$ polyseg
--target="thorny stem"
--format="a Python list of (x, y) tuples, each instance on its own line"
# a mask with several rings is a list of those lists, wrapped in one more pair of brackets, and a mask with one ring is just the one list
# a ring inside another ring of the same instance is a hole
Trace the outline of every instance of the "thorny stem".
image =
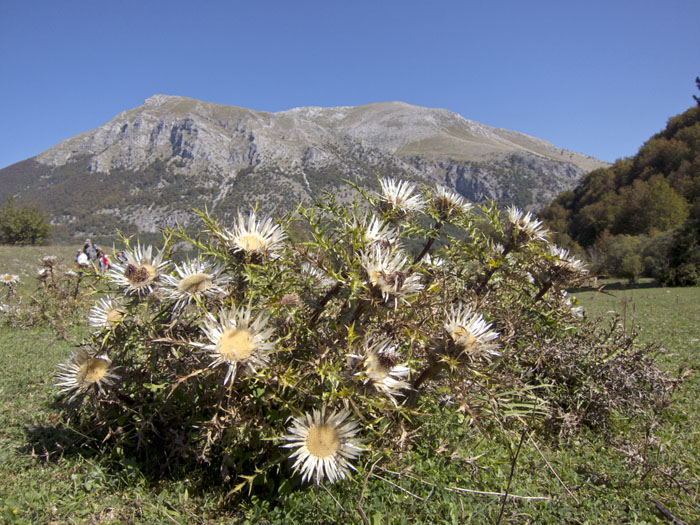
[(553, 285), (552, 281), (544, 284), (537, 294), (533, 299), (533, 303), (537, 302), (550, 290)]
[(441, 370), (444, 366), (444, 363), (440, 362), (434, 362), (421, 372), (421, 373), (413, 382), (411, 386), (411, 393), (406, 402), (406, 406), (414, 406), (419, 394), (418, 389), (423, 383), (435, 377)]
[(355, 323), (354, 322), (358, 319), (365, 309), (367, 305), (366, 301), (360, 301), (351, 318), (349, 322), (349, 324)]
[(238, 282), (236, 287), (236, 291), (237, 297), (241, 298), (244, 297), (244, 293), (246, 288), (246, 284), (245, 279), (242, 275), (238, 275)]
[[(476, 290), (477, 295), (481, 295), (493, 274), (500, 268), (500, 264), (487, 270)], [(503, 259), (512, 251), (513, 247), (513, 243), (511, 241), (504, 249), (501, 255), (501, 259)]]
[(356, 509), (357, 509), (365, 525), (369, 525), (370, 523), (362, 507), (362, 503), (364, 499), (364, 496), (367, 483), (369, 477), (372, 473), (377, 464), (382, 460), (381, 456), (371, 467), (367, 473), (364, 481), (360, 497), (356, 505)]
[[(436, 237), (431, 236), (428, 240), (421, 252), (414, 258), (413, 264), (418, 263), (428, 252), (432, 246), (434, 242)], [(436, 234), (440, 230), (443, 225), (441, 221), (437, 220), (434, 227), (434, 231)]]
[(325, 308), (326, 304), (335, 296), (338, 294), (342, 287), (342, 284), (339, 280), (326, 294), (319, 302), (317, 307), (312, 316), (310, 320), (312, 326), (317, 322), (320, 315)]
[(83, 277), (83, 272), (79, 272), (78, 275), (78, 279), (77, 277), (75, 289), (73, 295), (73, 299), (76, 300), (78, 296), (80, 284)]

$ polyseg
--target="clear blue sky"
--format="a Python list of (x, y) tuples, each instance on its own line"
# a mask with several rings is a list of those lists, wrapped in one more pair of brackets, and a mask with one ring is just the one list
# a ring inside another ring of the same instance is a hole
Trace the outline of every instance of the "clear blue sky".
[(306, 105), (325, 106), (353, 105), (396, 100), (424, 106), (445, 108), (482, 123), (535, 135), (562, 147), (610, 161), (634, 154), (647, 137), (663, 128), (668, 118), (689, 108), (697, 91), (694, 80), (700, 73), (700, 0), (477, 1), (377, 0), (138, 1), (2, 0), (0, 7), (0, 94), (2, 122), (0, 129), (0, 168), (33, 156), (70, 137), (103, 124), (122, 111), (141, 105), (151, 94), (162, 93), (267, 111), (278, 111)]

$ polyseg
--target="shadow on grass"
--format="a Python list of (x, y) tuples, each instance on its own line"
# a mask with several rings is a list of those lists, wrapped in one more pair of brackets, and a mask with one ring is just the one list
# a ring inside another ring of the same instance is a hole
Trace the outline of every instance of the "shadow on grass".
[[(192, 455), (179, 455), (163, 443), (151, 442), (138, 448), (134, 442), (114, 450), (112, 440), (116, 438), (114, 433), (105, 428), (94, 430), (88, 420), (73, 428), (55, 412), (50, 414), (45, 424), (23, 427), (25, 441), (17, 450), (19, 454), (45, 465), (62, 465), (80, 464), (85, 460), (97, 466), (114, 483), (113, 487), (128, 486), (135, 480), (145, 483), (145, 487), (174, 486), (186, 481), (189, 495), (204, 498), (213, 494), (220, 499), (220, 508), (235, 510), (240, 498), (250, 493), (231, 491), (244, 477), (255, 472), (255, 467), (222, 453), (219, 462), (206, 462)], [(290, 464), (279, 457), (280, 468), (270, 475), (264, 483), (257, 483), (249, 489), (260, 498), (273, 506), (283, 482), (291, 477)], [(287, 491), (304, 489), (300, 481), (288, 482), (284, 485)], [(63, 406), (58, 402), (50, 407), (58, 411)]]
[(63, 457), (88, 457), (98, 455), (99, 451), (93, 445), (98, 442), (96, 436), (89, 436), (80, 428), (74, 428), (63, 416), (67, 405), (61, 400), (55, 398), (47, 402), (47, 416), (38, 424), (22, 426), (25, 437), (24, 444), (19, 448), (20, 453), (26, 454), (39, 459), (42, 463), (59, 463)]
[(54, 425), (42, 425), (31, 427), (24, 427), (24, 431), (26, 439), (24, 446), (20, 447), (19, 452), (25, 454), (30, 455), (37, 458), (44, 463), (57, 463), (65, 456), (75, 456), (87, 451), (82, 449), (81, 445), (85, 440), (79, 433), (61, 424)]
[(630, 283), (621, 281), (607, 282), (601, 283), (601, 285), (597, 287), (592, 287), (588, 286), (568, 289), (568, 292), (573, 293), (591, 292), (598, 291), (604, 292), (646, 289), (660, 288), (664, 286), (657, 281), (651, 280), (649, 281), (643, 281), (634, 283)]

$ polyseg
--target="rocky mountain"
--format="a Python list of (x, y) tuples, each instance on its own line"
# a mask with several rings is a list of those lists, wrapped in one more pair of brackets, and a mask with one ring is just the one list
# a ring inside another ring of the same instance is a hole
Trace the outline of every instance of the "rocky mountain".
[(16, 201), (37, 204), (49, 214), (59, 236), (111, 234), (116, 227), (126, 231), (153, 231), (159, 226), (177, 221), (186, 226), (192, 221), (192, 208), (207, 208), (222, 219), (257, 204), (267, 213), (281, 213), (328, 190), (342, 197), (351, 194), (344, 178), (369, 187), (377, 187), (377, 177), (392, 176), (430, 185), (443, 184), (475, 202), (488, 197), (530, 209), (540, 208), (563, 190), (574, 187), (584, 173), (607, 164), (584, 155), (557, 148), (546, 141), (511, 131), (490, 127), (442, 109), (425, 108), (397, 102), (330, 108), (308, 107), (273, 113), (215, 104), (177, 96), (154, 95), (141, 106), (121, 113), (100, 127), (64, 141), (37, 156), (0, 170), (0, 200), (14, 195)]

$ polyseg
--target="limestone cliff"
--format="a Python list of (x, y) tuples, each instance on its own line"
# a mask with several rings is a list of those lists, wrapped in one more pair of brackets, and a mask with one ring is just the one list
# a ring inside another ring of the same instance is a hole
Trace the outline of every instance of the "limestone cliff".
[(573, 187), (583, 174), (606, 163), (581, 154), (560, 149), (543, 140), (471, 121), (443, 109), (432, 109), (396, 102), (332, 108), (308, 107), (270, 113), (209, 103), (177, 96), (154, 95), (141, 106), (124, 112), (100, 127), (64, 141), (33, 158), (0, 170), (0, 200), (14, 194), (17, 200), (37, 203), (50, 213), (52, 221), (65, 234), (108, 234), (116, 227), (128, 230), (152, 231), (164, 223), (189, 223), (192, 208), (206, 208), (225, 219), (238, 209), (258, 204), (265, 212), (282, 212), (329, 189), (342, 197), (348, 190), (342, 179), (357, 180), (361, 185), (376, 186), (377, 176), (392, 176), (429, 184), (444, 184), (476, 202), (486, 197), (532, 209), (542, 206), (564, 189)]

